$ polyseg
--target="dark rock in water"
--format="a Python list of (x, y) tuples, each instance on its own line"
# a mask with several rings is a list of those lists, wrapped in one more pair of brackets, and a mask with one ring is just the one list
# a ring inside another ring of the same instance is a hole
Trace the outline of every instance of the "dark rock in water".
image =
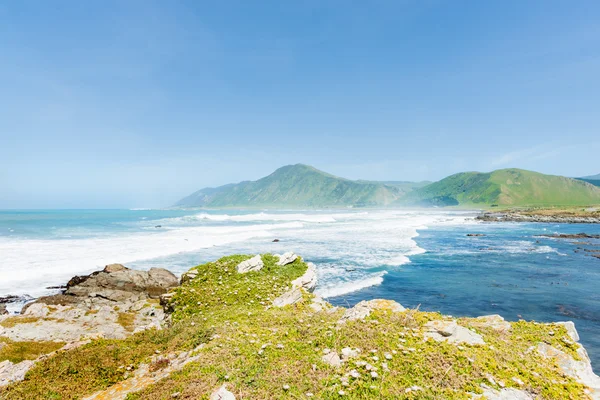
[(539, 236), (546, 237), (562, 239), (600, 239), (600, 235), (592, 235), (584, 233), (579, 233), (577, 234), (549, 234), (541, 235)]
[(271, 242), (278, 242), (281, 240), (277, 239), (275, 239)]
[(8, 314), (7, 308), (7, 304), (21, 302), (19, 303), (24, 303), (32, 300), (34, 299), (30, 296), (26, 295), (21, 296), (11, 295), (6, 295), (8, 296), (0, 297), (0, 315)]
[(156, 225), (155, 228), (162, 228), (162, 225)]
[(465, 236), (470, 237), (482, 237), (487, 235), (484, 234), (476, 234), (470, 233)]
[(61, 289), (65, 289), (68, 287), (65, 285), (60, 285), (58, 286), (50, 286), (46, 287), (46, 289), (51, 290)]
[(3, 304), (15, 302), (19, 300), (20, 298), (20, 296), (10, 295), (6, 295), (8, 296), (0, 297), (0, 304)]

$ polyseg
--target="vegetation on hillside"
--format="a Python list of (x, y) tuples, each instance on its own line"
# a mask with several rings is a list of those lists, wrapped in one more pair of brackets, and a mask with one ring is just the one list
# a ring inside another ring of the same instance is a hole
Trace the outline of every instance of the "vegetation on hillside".
[[(154, 353), (196, 348), (201, 357), (181, 370), (137, 393), (128, 394), (128, 399), (207, 399), (214, 390), (224, 384), (239, 398), (266, 399), (294, 399), (312, 397), (320, 399), (429, 399), (438, 398), (469, 399), (471, 393), (482, 393), (482, 383), (492, 388), (511, 387), (527, 390), (543, 399), (585, 399), (583, 386), (563, 374), (554, 363), (544, 359), (531, 349), (539, 343), (546, 343), (576, 357), (576, 346), (563, 326), (521, 321), (512, 324), (512, 329), (503, 332), (479, 326), (474, 319), (462, 318), (457, 323), (480, 333), (486, 341), (484, 345), (458, 345), (424, 339), (424, 325), (429, 321), (449, 319), (441, 314), (407, 310), (403, 312), (377, 310), (365, 319), (337, 324), (345, 310), (327, 306), (320, 312), (312, 308), (313, 295), (308, 294), (298, 303), (280, 308), (271, 307), (272, 300), (289, 290), (292, 280), (306, 272), (307, 266), (300, 258), (284, 267), (276, 265), (277, 258), (268, 254), (261, 256), (265, 265), (260, 271), (238, 274), (235, 266), (251, 256), (231, 256), (196, 267), (197, 276), (176, 289), (170, 304), (172, 325), (160, 331), (152, 330), (141, 332), (123, 340), (99, 340), (40, 362), (29, 371), (24, 381), (0, 390), (0, 399), (76, 399), (125, 379)], [(360, 350), (356, 356), (336, 367), (323, 362), (322, 357), (329, 351), (338, 351), (347, 347)]]
[(415, 190), (399, 201), (403, 204), (434, 206), (464, 205), (469, 206), (566, 206), (596, 204), (600, 203), (600, 189), (585, 182), (579, 180), (558, 176), (547, 175), (519, 169), (504, 169), (488, 173), (468, 172), (453, 175), (420, 189)]
[(411, 190), (411, 184), (406, 182), (385, 184), (380, 182), (366, 181), (354, 181), (334, 176), (306, 165), (299, 164), (282, 167), (278, 169), (270, 175), (256, 181), (247, 181), (215, 188), (203, 189), (179, 201), (175, 206), (196, 207), (333, 207), (352, 206), (356, 207), (373, 206), (385, 206), (400, 198), (403, 194)]
[(212, 188), (203, 189), (179, 201), (175, 206), (186, 207), (365, 207), (400, 206), (438, 207), (455, 206), (476, 206), (480, 207), (501, 206), (566, 206), (600, 204), (600, 189), (592, 185), (600, 186), (600, 181), (577, 179), (549, 175), (518, 169), (504, 169), (488, 173), (468, 172), (455, 174), (436, 182), (398, 182), (354, 181), (334, 176), (306, 165), (298, 164), (282, 167), (267, 177), (254, 181), (249, 181)]

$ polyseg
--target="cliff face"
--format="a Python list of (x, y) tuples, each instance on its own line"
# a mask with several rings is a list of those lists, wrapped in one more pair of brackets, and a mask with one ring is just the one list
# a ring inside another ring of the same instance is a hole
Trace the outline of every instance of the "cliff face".
[[(543, 324), (523, 321), (509, 323), (497, 315), (474, 318), (457, 318), (407, 309), (395, 302), (383, 299), (364, 301), (349, 309), (334, 307), (311, 293), (316, 284), (317, 268), (291, 252), (280, 256), (231, 256), (193, 268), (181, 277), (181, 284), (162, 295), (160, 300), (167, 314), (161, 323), (129, 325), (118, 338), (106, 339), (106, 330), (92, 330), (74, 337), (68, 326), (85, 317), (87, 327), (108, 319), (108, 309), (86, 313), (68, 322), (69, 311), (99, 301), (116, 313), (111, 324), (126, 323), (118, 318), (122, 306), (129, 304), (128, 313), (150, 310), (162, 318), (154, 299), (138, 286), (136, 301), (97, 299), (97, 291), (68, 289), (84, 299), (74, 305), (54, 305), (47, 299), (34, 304), (21, 316), (0, 316), (0, 364), (1, 399), (39, 398), (134, 399), (197, 398), (225, 399), (318, 398), (394, 399), (469, 398), (508, 399), (600, 399), (600, 379), (593, 372), (589, 360), (572, 323)], [(54, 340), (71, 343), (54, 353), (37, 357), (46, 350), (33, 351), (36, 344), (47, 344), (53, 341), (22, 341), (17, 333), (52, 324), (63, 327), (64, 335), (56, 329)], [(20, 361), (15, 349), (17, 345), (22, 349)], [(115, 281), (109, 276), (103, 276), (102, 282)], [(7, 382), (8, 371), (12, 372), (13, 382)], [(114, 289), (104, 284), (105, 294)]]

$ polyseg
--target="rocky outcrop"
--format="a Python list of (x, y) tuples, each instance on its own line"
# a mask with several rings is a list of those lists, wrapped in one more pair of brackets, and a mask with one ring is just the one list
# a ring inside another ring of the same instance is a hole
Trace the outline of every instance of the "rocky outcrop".
[(48, 358), (59, 352), (68, 351), (86, 344), (90, 342), (87, 340), (67, 344), (57, 351), (46, 354), (43, 355), (34, 360), (25, 360), (18, 363), (14, 363), (8, 360), (0, 361), (0, 387), (6, 386), (11, 383), (23, 380), (26, 374), (37, 362)]
[[(100, 391), (84, 398), (84, 400), (121, 400), (126, 399), (128, 394), (139, 391), (167, 377), (172, 373), (180, 370), (188, 364), (200, 360), (200, 355), (193, 355), (198, 349), (188, 352), (172, 353), (164, 356), (160, 355), (153, 356), (149, 363), (141, 364), (135, 371), (131, 377), (112, 386), (105, 390)], [(161, 368), (155, 368), (154, 365), (165, 365)]]
[[(65, 294), (43, 297), (27, 305), (20, 315), (0, 317), (0, 336), (16, 342), (27, 341), (50, 341), (67, 342), (67, 349), (93, 338), (122, 339), (135, 332), (153, 327), (161, 329), (165, 313), (153, 298), (178, 284), (178, 279), (167, 270), (154, 268), (148, 271), (133, 271), (119, 264), (111, 264), (101, 271), (85, 276), (76, 277), (70, 280)], [(4, 362), (0, 371), (0, 382), (22, 380), (26, 371), (39, 359), (15, 364)]]
[[(600, 400), (600, 378), (593, 371), (589, 357), (586, 351), (581, 345), (577, 344), (577, 353), (580, 359), (576, 361), (573, 357), (562, 351), (545, 343), (540, 343), (537, 347), (537, 352), (545, 358), (554, 360), (565, 375), (571, 377), (589, 388), (589, 394), (592, 399), (596, 400)], [(572, 338), (576, 335), (570, 335)]]
[(476, 219), (481, 221), (492, 222), (525, 222), (548, 223), (557, 223), (580, 224), (600, 223), (600, 218), (593, 216), (579, 216), (557, 215), (547, 215), (525, 214), (513, 211), (506, 212), (487, 212), (477, 216)]
[(93, 298), (98, 297), (117, 302), (127, 301), (135, 298), (139, 299), (148, 298), (157, 298), (162, 294), (166, 293), (170, 288), (177, 286), (179, 282), (176, 276), (168, 270), (160, 268), (152, 268), (146, 271), (131, 270), (119, 264), (112, 264), (105, 267), (103, 271), (92, 274), (83, 279), (79, 276), (78, 283), (73, 283), (73, 279), (70, 281), (64, 294), (72, 296)]
[(301, 300), (303, 296), (302, 290), (299, 288), (295, 288), (277, 297), (273, 302), (273, 306), (278, 307), (282, 307), (294, 304)]
[(425, 338), (430, 338), (437, 341), (446, 341), (453, 344), (461, 344), (480, 345), (485, 344), (482, 336), (462, 326), (458, 325), (456, 321), (437, 320), (435, 321), (430, 321), (424, 325), (427, 330), (424, 334)]
[(292, 286), (304, 289), (309, 292), (313, 292), (316, 287), (317, 283), (317, 279), (316, 268), (314, 264), (309, 262), (307, 265), (307, 269), (305, 273), (300, 277), (292, 281)]
[(298, 258), (298, 257), (299, 256), (292, 252), (287, 252), (282, 255), (279, 255), (279, 261), (276, 265), (283, 266), (284, 266), (293, 262)]
[[(311, 263), (307, 263), (307, 270), (303, 275), (291, 282), (293, 288), (280, 296), (273, 301), (273, 305), (276, 307), (281, 307), (293, 304), (301, 300), (303, 296), (303, 291), (309, 292), (313, 292), (316, 286), (317, 282), (316, 267)], [(292, 262), (298, 257), (294, 254), (295, 257), (287, 257), (288, 261), (293, 258)], [(325, 308), (321, 305), (316, 305), (319, 309), (315, 311), (319, 311)], [(285, 253), (289, 255), (294, 253)], [(313, 303), (318, 304), (318, 302)]]
[(511, 324), (503, 319), (500, 315), (488, 315), (484, 316), (478, 317), (471, 321), (471, 325), (477, 328), (490, 328), (498, 332), (506, 333), (511, 330)]
[(375, 310), (384, 310), (394, 312), (402, 312), (406, 310), (402, 305), (392, 300), (378, 299), (367, 301), (362, 301), (346, 311), (337, 323), (344, 323), (348, 321), (363, 319), (370, 315)]
[(19, 381), (24, 379), (26, 373), (35, 363), (34, 361), (28, 360), (23, 361), (19, 363), (15, 364), (8, 360), (4, 360), (6, 361), (0, 362), (0, 387), (5, 386), (13, 382)]
[(256, 255), (256, 256), (244, 261), (237, 265), (237, 272), (240, 273), (245, 273), (253, 271), (257, 271), (263, 268), (264, 264), (260, 255)]

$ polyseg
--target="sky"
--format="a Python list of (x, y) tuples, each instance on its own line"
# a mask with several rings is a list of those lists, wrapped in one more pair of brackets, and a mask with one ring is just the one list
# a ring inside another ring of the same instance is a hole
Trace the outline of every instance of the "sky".
[(441, 1), (428, 0), (352, 1), (343, 0), (183, 1), (123, 0), (55, 1), (0, 1), (0, 208), (74, 208), (165, 207), (199, 188), (264, 177), (282, 165), (304, 163), (349, 179), (434, 181), (456, 172), (514, 167), (567, 176), (600, 174), (600, 1), (540, 0)]

